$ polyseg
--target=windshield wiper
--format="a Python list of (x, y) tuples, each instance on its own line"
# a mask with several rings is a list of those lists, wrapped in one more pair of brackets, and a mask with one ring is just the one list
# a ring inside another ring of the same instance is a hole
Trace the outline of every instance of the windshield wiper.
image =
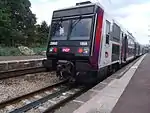
[(81, 20), (81, 18), (73, 22), (71, 28), (73, 29)]
[(70, 35), (71, 35), (73, 29), (81, 20), (81, 18), (79, 18), (79, 19), (71, 23), (70, 30), (69, 36)]

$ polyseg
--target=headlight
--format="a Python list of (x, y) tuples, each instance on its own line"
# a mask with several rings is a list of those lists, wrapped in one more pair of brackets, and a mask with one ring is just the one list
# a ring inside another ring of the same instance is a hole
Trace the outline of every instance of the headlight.
[(87, 54), (89, 53), (89, 48), (88, 47), (84, 47), (82, 48), (78, 48), (78, 53), (79, 53), (82, 54), (80, 53)]
[(90, 48), (86, 47), (85, 46), (84, 51), (83, 53), (88, 54), (89, 53), (89, 49)]
[(55, 47), (51, 47), (50, 49), (49, 47), (49, 52), (55, 52), (55, 53), (59, 50)]

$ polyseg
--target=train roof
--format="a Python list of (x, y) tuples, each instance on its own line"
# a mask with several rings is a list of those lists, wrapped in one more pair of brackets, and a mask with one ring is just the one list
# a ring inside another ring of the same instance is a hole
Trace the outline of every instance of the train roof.
[(89, 1), (85, 1), (87, 2), (80, 2), (75, 4), (77, 5), (68, 7), (58, 9), (54, 11), (60, 11), (69, 9), (73, 9), (82, 7), (93, 6), (98, 6), (102, 8), (104, 11), (104, 7), (99, 3), (93, 3)]
[(78, 8), (90, 6), (95, 6), (97, 4), (91, 3), (90, 4), (78, 5), (68, 7), (62, 8), (55, 10), (54, 11), (54, 12), (58, 11), (62, 11), (65, 10)]

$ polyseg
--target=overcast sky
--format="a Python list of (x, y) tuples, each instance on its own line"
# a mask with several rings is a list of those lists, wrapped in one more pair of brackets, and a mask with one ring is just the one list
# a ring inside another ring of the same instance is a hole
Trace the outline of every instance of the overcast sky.
[[(91, 0), (89, 1), (95, 2), (99, 1), (107, 11), (110, 14), (120, 23), (131, 32), (133, 33), (137, 40), (138, 41), (142, 44), (148, 44), (150, 39), (150, 37), (148, 37), (148, 34), (150, 34), (150, 31), (147, 30), (150, 29), (150, 0)], [(50, 24), (53, 10), (62, 8), (70, 6), (74, 6), (76, 2), (84, 1), (86, 0), (30, 0), (32, 5), (31, 10), (35, 13), (37, 18), (37, 22), (40, 23), (44, 20), (48, 22), (48, 24)]]

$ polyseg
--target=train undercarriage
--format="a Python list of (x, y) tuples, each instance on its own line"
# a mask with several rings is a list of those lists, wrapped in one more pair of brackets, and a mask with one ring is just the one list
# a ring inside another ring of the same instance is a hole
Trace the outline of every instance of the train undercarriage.
[[(92, 67), (89, 67), (88, 63), (78, 62), (74, 61), (60, 60), (56, 61), (55, 59), (55, 61), (45, 60), (44, 64), (43, 62), (44, 67), (46, 67), (48, 69), (53, 69), (53, 71), (56, 71), (56, 75), (60, 80), (68, 78), (70, 82), (76, 82), (82, 84), (91, 84), (99, 82), (103, 80), (109, 76), (113, 73), (117, 71), (120, 67), (118, 63), (104, 67), (98, 70), (90, 69)], [(50, 64), (51, 62), (51, 66)]]

